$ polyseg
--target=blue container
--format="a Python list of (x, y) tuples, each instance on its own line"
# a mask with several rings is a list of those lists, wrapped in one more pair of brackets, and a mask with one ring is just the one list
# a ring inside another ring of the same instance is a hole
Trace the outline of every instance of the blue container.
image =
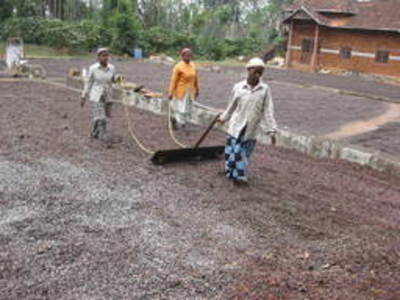
[(143, 58), (143, 54), (142, 49), (138, 48), (135, 48), (134, 51), (134, 58), (137, 59), (141, 59)]

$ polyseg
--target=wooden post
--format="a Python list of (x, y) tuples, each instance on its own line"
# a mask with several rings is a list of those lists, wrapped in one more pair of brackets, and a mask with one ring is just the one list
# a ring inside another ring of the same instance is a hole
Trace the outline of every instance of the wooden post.
[(294, 22), (293, 19), (290, 23), (289, 34), (289, 38), (287, 47), (286, 58), (286, 66), (289, 67), (291, 66), (291, 54), (292, 48), (291, 50), (292, 45), (293, 31), (293, 27), (294, 29), (293, 22)]
[(315, 34), (313, 50), (312, 63), (312, 70), (315, 72), (317, 69), (317, 57), (318, 53), (319, 37), (319, 26), (320, 25), (316, 24)]

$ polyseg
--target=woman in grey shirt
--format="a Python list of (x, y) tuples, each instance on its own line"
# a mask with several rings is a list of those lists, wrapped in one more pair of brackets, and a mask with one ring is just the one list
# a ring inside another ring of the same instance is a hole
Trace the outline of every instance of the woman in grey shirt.
[(270, 87), (261, 81), (265, 68), (264, 62), (259, 58), (252, 58), (246, 66), (248, 74), (247, 80), (237, 83), (234, 87), (231, 101), (224, 113), (220, 116), (219, 121), (222, 124), (228, 121), (228, 134), (227, 143), (225, 149), (225, 175), (236, 184), (243, 185), (247, 185), (247, 170), (250, 156), (253, 151), (256, 144), (256, 135), (259, 128), (270, 134), (275, 134), (277, 126), (274, 116), (274, 110)]
[(107, 119), (107, 112), (106, 107), (109, 100), (111, 87), (113, 83), (115, 83), (115, 67), (109, 63), (109, 52), (107, 48), (99, 48), (97, 54), (98, 62), (89, 67), (89, 73), (81, 98), (81, 106), (84, 106), (87, 98), (89, 98), (91, 109), (91, 126), (90, 135), (92, 138), (99, 139), (106, 142), (111, 142), (110, 138), (106, 135)]

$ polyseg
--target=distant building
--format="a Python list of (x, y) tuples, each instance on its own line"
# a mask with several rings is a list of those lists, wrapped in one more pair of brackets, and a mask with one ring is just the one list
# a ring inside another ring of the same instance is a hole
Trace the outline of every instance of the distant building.
[(296, 2), (286, 10), (287, 16), (283, 22), (288, 31), (288, 35), (286, 59), (286, 65), (291, 68), (314, 71), (321, 69), (337, 69), (400, 77), (400, 1), (383, 0), (305, 0)]

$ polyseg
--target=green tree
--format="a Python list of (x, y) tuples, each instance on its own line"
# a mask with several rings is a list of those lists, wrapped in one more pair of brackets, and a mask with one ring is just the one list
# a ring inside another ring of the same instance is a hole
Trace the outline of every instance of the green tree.
[(11, 0), (12, 5), (13, 7), (13, 11), (15, 11), (15, 16), (18, 17), (31, 17), (40, 15), (41, 11), (41, 7), (42, 1), (40, 0)]
[(122, 53), (130, 52), (138, 42), (141, 25), (135, 12), (135, 6), (134, 2), (127, 0), (106, 0), (104, 3), (102, 15), (104, 35), (109, 37), (110, 46), (116, 50)]
[(4, 0), (0, 2), (0, 22), (1, 22), (12, 16), (13, 10), (13, 5), (12, 0)]
[(0, 33), (3, 38), (12, 34), (22, 35), (26, 41), (62, 48), (81, 49), (91, 49), (101, 45), (110, 46), (119, 52), (129, 52), (136, 46), (140, 46), (147, 52), (161, 52), (176, 54), (180, 47), (191, 46), (202, 56), (214, 59), (223, 59), (231, 56), (252, 54), (282, 41), (280, 31), (284, 5), (290, 4), (293, 0), (0, 0), (0, 15), (3, 24)]

